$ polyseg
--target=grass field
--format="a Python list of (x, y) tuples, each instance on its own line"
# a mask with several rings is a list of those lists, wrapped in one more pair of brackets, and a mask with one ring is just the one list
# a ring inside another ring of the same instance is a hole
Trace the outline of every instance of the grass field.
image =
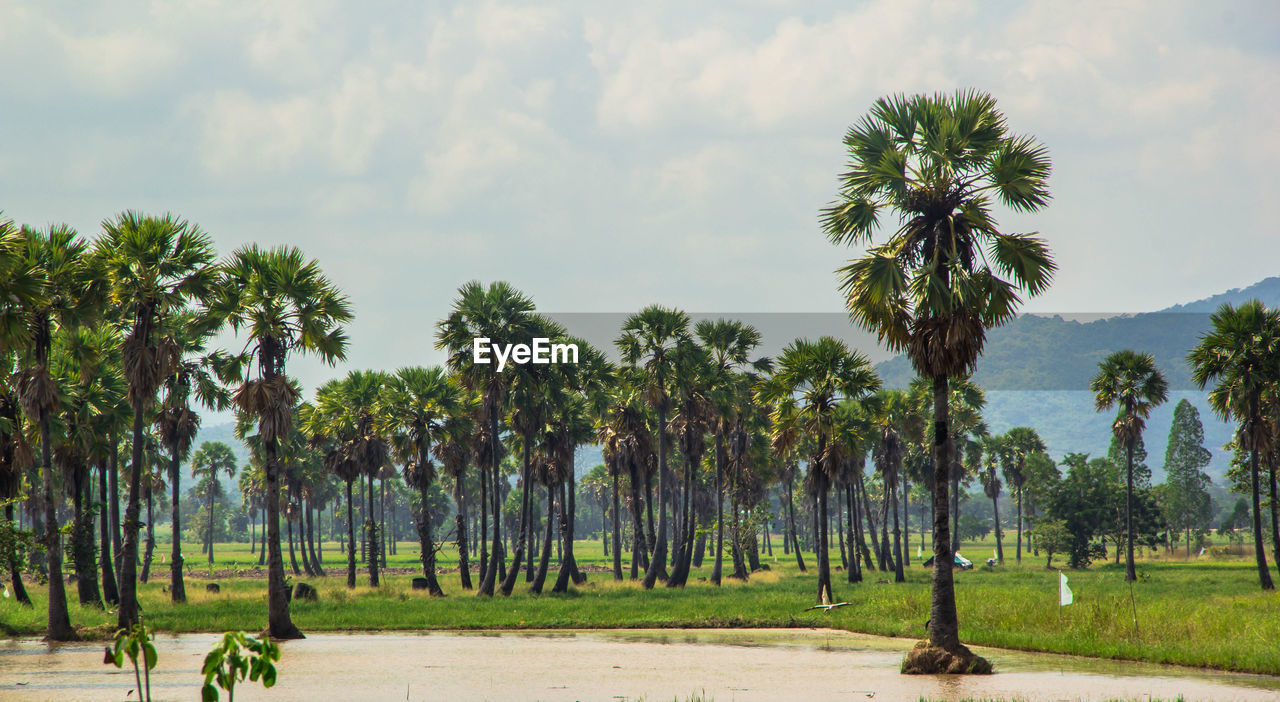
[[(868, 572), (866, 582), (849, 586), (842, 571), (833, 575), (836, 595), (852, 604), (828, 613), (804, 611), (815, 600), (814, 574), (800, 574), (791, 556), (763, 557), (770, 570), (755, 573), (747, 583), (729, 581), (719, 589), (700, 580), (710, 574), (710, 560), (692, 574), (688, 588), (645, 591), (635, 582), (614, 583), (610, 574), (591, 573), (588, 583), (565, 595), (528, 595), (522, 580), (511, 598), (476, 598), (462, 590), (456, 572), (441, 577), (448, 597), (436, 600), (410, 588), (410, 575), (391, 575), (377, 590), (367, 586), (367, 571), (361, 570), (357, 589), (345, 588), (345, 557), (333, 546), (325, 545), (326, 578), (292, 577), (318, 587), (319, 601), (293, 604), (293, 619), (305, 631), (359, 630), (692, 627), (829, 627), (880, 635), (920, 637), (929, 612), (929, 572), (914, 559), (905, 584), (891, 584), (891, 574)], [(1024, 564), (957, 572), (957, 593), (962, 640), (978, 645), (1197, 666), (1280, 675), (1280, 594), (1260, 592), (1251, 558), (1185, 559), (1179, 556), (1141, 559), (1132, 601), (1120, 567), (1102, 563), (1082, 571), (1067, 571), (1076, 604), (1059, 608), (1057, 571), (1045, 569), (1043, 559), (1024, 558)], [(168, 545), (159, 545), (150, 583), (140, 587), (145, 620), (156, 629), (175, 632), (262, 629), (265, 625), (265, 580), (260, 577), (222, 577), (219, 595), (204, 591), (210, 574), (195, 545), (188, 547), (187, 605), (171, 605), (162, 589), (168, 579), (168, 568), (157, 561)], [(41, 635), (45, 626), (44, 589), (30, 585), (35, 608), (21, 608), (10, 599), (0, 601), (0, 631), (9, 636)], [(115, 618), (105, 612), (72, 604), (72, 621), (88, 635), (108, 636)], [(256, 561), (243, 543), (217, 546), (217, 570), (252, 570)], [(605, 564), (600, 542), (579, 541), (575, 548), (581, 564)], [(405, 542), (389, 560), (392, 568), (417, 566), (417, 545)], [(978, 543), (962, 549), (976, 562), (990, 554), (990, 545)], [(446, 551), (441, 565), (457, 561)]]

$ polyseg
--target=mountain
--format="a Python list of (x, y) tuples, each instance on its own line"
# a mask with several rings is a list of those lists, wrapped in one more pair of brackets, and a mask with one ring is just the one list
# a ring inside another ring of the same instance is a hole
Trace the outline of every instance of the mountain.
[[(1220, 447), (1230, 440), (1233, 428), (1215, 416), (1208, 407), (1207, 394), (1193, 385), (1186, 355), (1210, 325), (1210, 314), (1225, 302), (1236, 304), (1255, 298), (1270, 306), (1280, 306), (1280, 277), (1271, 277), (1249, 286), (1150, 313), (1090, 318), (1070, 318), (1059, 315), (1021, 315), (1010, 323), (989, 332), (984, 351), (975, 368), (974, 379), (988, 394), (987, 418), (992, 431), (1001, 432), (1016, 424), (1037, 427), (1055, 459), (1072, 450), (1104, 455), (1110, 440), (1111, 415), (1096, 412), (1088, 388), (1100, 360), (1113, 351), (1129, 348), (1152, 353), (1171, 386), (1170, 400), (1149, 419), (1145, 440), (1153, 473), (1161, 480), (1164, 448), (1174, 405), (1184, 397), (1198, 407), (1205, 427), (1206, 445), (1215, 455), (1207, 472), (1219, 481), (1230, 459)], [(900, 355), (875, 366), (888, 387), (904, 387), (916, 375), (908, 360)]]

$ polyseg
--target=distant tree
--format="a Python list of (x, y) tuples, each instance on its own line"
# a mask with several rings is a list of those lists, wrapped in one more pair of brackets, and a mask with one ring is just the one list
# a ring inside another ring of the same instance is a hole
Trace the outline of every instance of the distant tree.
[(1167, 447), (1164, 467), (1166, 475), (1164, 497), (1165, 517), (1171, 530), (1185, 533), (1187, 541), (1187, 554), (1190, 555), (1192, 531), (1208, 528), (1212, 515), (1212, 504), (1208, 490), (1210, 478), (1202, 469), (1210, 463), (1211, 453), (1203, 447), (1204, 433), (1198, 410), (1187, 399), (1182, 399), (1175, 408)]
[(1067, 527), (1066, 523), (1061, 520), (1053, 519), (1045, 519), (1037, 523), (1033, 531), (1033, 537), (1039, 549), (1045, 551), (1047, 556), (1046, 568), (1052, 568), (1052, 560), (1055, 553), (1060, 553), (1069, 549), (1072, 543), (1072, 536)]
[[(1134, 447), (1133, 463), (1134, 483), (1135, 487), (1142, 487), (1149, 486), (1151, 482), (1152, 472), (1147, 463), (1148, 455), (1143, 437), (1139, 437)], [(1126, 448), (1123, 442), (1113, 434), (1108, 447), (1107, 459), (1119, 466), (1126, 466)]]
[[(1095, 540), (1103, 536), (1121, 505), (1122, 497), (1117, 466), (1107, 459), (1089, 459), (1087, 454), (1070, 453), (1062, 460), (1068, 471), (1062, 480), (1053, 490), (1048, 505), (1050, 518), (1037, 523), (1035, 530), (1039, 529), (1041, 522), (1057, 521), (1063, 524), (1070, 537), (1070, 543), (1059, 551), (1068, 551), (1069, 565), (1074, 568), (1085, 568), (1096, 558), (1105, 555), (1102, 548)], [(1038, 549), (1044, 547), (1037, 542)]]
[(1113, 425), (1113, 436), (1125, 446), (1126, 470), (1126, 581), (1136, 581), (1133, 552), (1134, 548), (1133, 502), (1136, 449), (1141, 441), (1146, 420), (1152, 410), (1166, 400), (1168, 384), (1151, 354), (1126, 349), (1113, 353), (1099, 363), (1099, 369), (1091, 384), (1091, 389), (1095, 394), (1097, 411), (1104, 411), (1118, 406), (1118, 413)]
[(230, 446), (222, 442), (206, 442), (201, 444), (191, 458), (191, 469), (193, 474), (201, 479), (202, 485), (201, 493), (206, 499), (208, 525), (207, 538), (207, 555), (209, 564), (214, 564), (215, 512), (215, 502), (223, 493), (221, 482), (221, 476), (233, 477), (237, 468), (235, 455)]

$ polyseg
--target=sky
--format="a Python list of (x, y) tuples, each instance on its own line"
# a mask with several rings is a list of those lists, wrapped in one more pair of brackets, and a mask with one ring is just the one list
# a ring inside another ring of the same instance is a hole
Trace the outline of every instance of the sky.
[[(299, 245), (352, 300), (349, 367), (388, 367), (441, 361), (432, 333), (461, 283), (508, 279), (551, 313), (628, 312), (654, 302), (703, 313), (841, 312), (834, 270), (857, 252), (825, 241), (817, 212), (835, 197), (845, 131), (881, 95), (975, 87), (995, 95), (1013, 131), (1037, 136), (1053, 157), (1052, 205), (1035, 215), (999, 214), (1006, 231), (1039, 231), (1061, 265), (1054, 286), (1026, 310), (1065, 313), (1150, 311), (1252, 283), (1280, 271), (1280, 225), (1269, 207), (1280, 190), (1280, 4), (1272, 2), (871, 2), (607, 3), (333, 3), (314, 0), (72, 3), (0, 1), (0, 134), (0, 210), (20, 224), (67, 222), (88, 236), (122, 209), (178, 213), (208, 231), (223, 254), (250, 242)], [(309, 386), (336, 372), (303, 360), (291, 366)]]

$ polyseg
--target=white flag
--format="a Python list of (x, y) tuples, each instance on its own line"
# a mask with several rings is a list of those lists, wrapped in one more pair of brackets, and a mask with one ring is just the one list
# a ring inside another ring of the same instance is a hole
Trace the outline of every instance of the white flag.
[(1068, 586), (1068, 579), (1060, 570), (1060, 606), (1065, 606), (1073, 604), (1073, 594), (1071, 590)]
[(923, 551), (922, 546), (918, 546), (917, 551), (917, 557), (918, 559), (923, 558)]

